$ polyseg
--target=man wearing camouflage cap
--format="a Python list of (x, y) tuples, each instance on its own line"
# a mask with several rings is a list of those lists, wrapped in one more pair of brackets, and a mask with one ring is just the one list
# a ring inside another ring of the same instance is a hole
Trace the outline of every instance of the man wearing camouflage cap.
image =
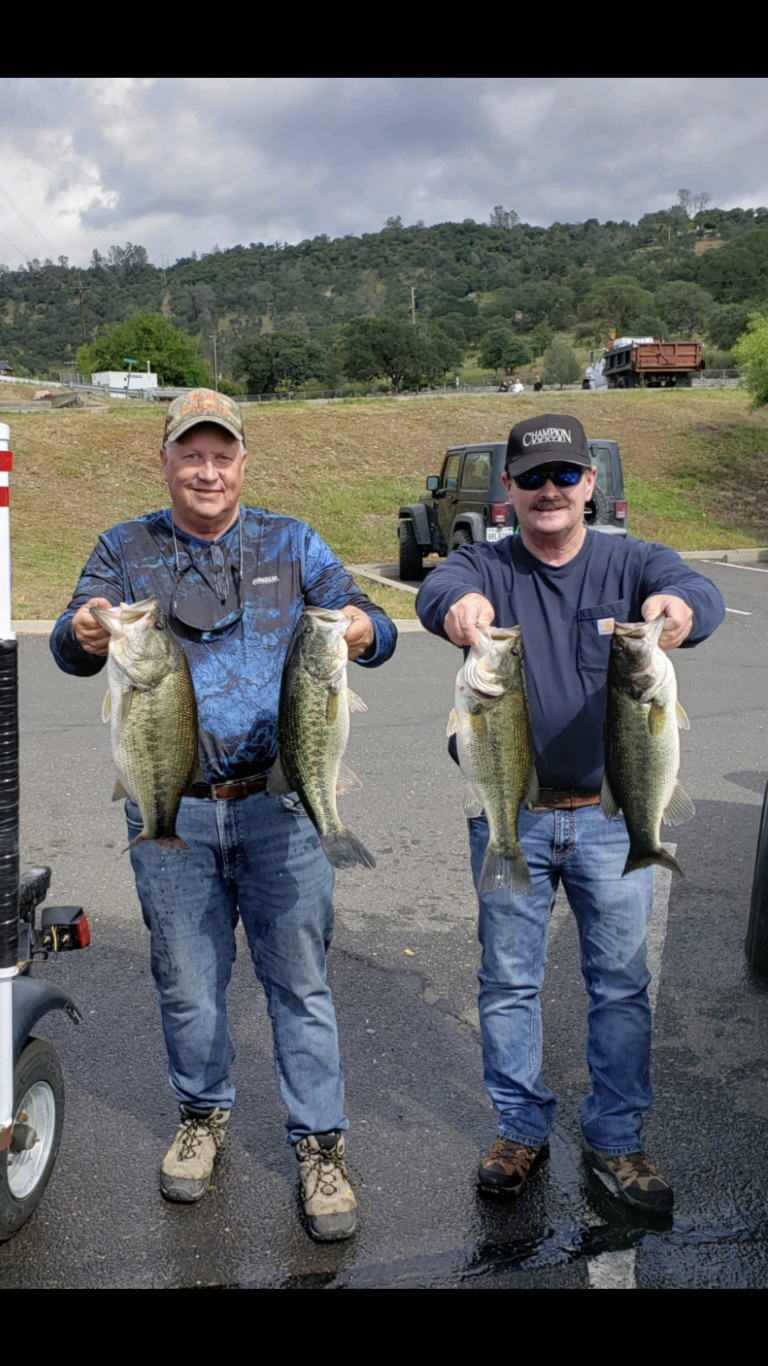
[[(191, 1204), (206, 1194), (236, 1094), (229, 1075), (234, 1053), (227, 1026), (226, 991), (235, 955), (235, 926), (241, 918), (257, 973), (265, 991), (273, 1030), (278, 1081), (287, 1112), (288, 1141), (296, 1147), (308, 1232), (323, 1242), (351, 1237), (356, 1225), (356, 1202), (346, 1177), (343, 1087), (334, 1010), (326, 980), (325, 959), (332, 938), (334, 873), (296, 794), (270, 796), (265, 785), (276, 755), (277, 712), (284, 661), (295, 625), (306, 605), (342, 609), (353, 618), (346, 636), (350, 659), (371, 667), (389, 659), (397, 641), (394, 625), (358, 588), (337, 558), (308, 524), (240, 503), (247, 458), (241, 412), (231, 398), (200, 388), (175, 399), (168, 409), (160, 458), (171, 506), (113, 527), (101, 536), (50, 639), (54, 657), (63, 671), (86, 677), (101, 671), (108, 651), (109, 636), (89, 610), (156, 596), (190, 664), (199, 713), (199, 755), (205, 779), (184, 793), (176, 829), (188, 850), (170, 856), (153, 841), (140, 841), (130, 850), (137, 891), (151, 939), (152, 972), (158, 989), (171, 1085), (181, 1108), (179, 1128), (161, 1164), (161, 1191), (168, 1200)], [(130, 840), (143, 825), (137, 806), (125, 802)]]

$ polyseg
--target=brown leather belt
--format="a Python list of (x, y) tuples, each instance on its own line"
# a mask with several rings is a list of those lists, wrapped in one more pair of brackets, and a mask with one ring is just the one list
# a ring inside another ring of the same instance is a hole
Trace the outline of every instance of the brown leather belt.
[(226, 800), (239, 800), (252, 794), (266, 789), (269, 774), (263, 774), (240, 780), (232, 780), (217, 784), (196, 783), (182, 792), (182, 796), (187, 797), (217, 801)]
[(600, 805), (601, 795), (599, 791), (589, 790), (574, 790), (541, 788), (539, 792), (539, 801), (529, 809), (534, 812), (543, 812), (556, 809), (575, 809), (587, 806)]

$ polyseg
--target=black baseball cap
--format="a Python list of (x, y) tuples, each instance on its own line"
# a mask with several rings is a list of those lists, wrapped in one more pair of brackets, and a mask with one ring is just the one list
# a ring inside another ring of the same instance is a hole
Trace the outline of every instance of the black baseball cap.
[(591, 468), (593, 462), (583, 427), (577, 419), (568, 415), (544, 414), (515, 423), (509, 434), (506, 456), (506, 469), (510, 478), (539, 466), (557, 461)]

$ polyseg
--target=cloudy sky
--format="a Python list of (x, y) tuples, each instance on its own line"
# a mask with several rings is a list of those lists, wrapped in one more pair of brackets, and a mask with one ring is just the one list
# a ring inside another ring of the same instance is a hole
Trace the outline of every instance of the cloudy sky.
[(588, 218), (630, 220), (674, 202), (678, 188), (709, 191), (718, 207), (768, 205), (768, 80), (761, 78), (332, 78), (5, 78), (0, 97), (0, 260), (15, 269), (32, 257), (67, 255), (71, 264), (87, 265), (92, 251), (129, 241), (146, 247), (154, 264), (221, 246), (376, 232), (392, 214), (409, 223), (487, 219), (494, 204), (515, 209), (524, 221), (543, 225)]

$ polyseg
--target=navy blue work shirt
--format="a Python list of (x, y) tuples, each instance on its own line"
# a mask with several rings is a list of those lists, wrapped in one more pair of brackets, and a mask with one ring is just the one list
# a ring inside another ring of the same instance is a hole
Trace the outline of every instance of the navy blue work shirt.
[(457, 549), (427, 577), (416, 598), (416, 612), (427, 630), (445, 637), (443, 622), (448, 611), (464, 594), (478, 593), (489, 599), (495, 610), (494, 626), (521, 626), (525, 657), (525, 673), (538, 779), (541, 787), (599, 790), (604, 770), (604, 731), (609, 657), (613, 622), (641, 622), (643, 602), (654, 594), (679, 596), (693, 611), (693, 628), (682, 648), (694, 646), (709, 637), (723, 619), (725, 610), (721, 593), (710, 580), (687, 565), (675, 551), (663, 545), (586, 529), (585, 541), (574, 559), (555, 567), (537, 559), (526, 548), (519, 534), (494, 544), (479, 543)]

